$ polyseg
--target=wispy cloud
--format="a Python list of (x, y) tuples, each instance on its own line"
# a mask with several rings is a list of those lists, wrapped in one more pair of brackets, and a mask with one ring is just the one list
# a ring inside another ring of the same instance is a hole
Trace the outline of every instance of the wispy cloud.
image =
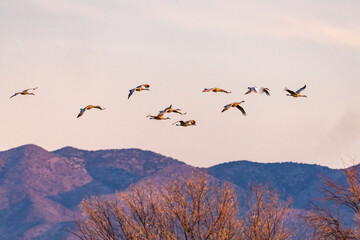
[(154, 17), (161, 18), (165, 21), (173, 23), (180, 27), (205, 31), (210, 31), (215, 34), (217, 33), (222, 34), (250, 34), (281, 39), (296, 39), (313, 41), (318, 43), (349, 47), (360, 51), (360, 29), (357, 25), (347, 26), (337, 25), (323, 19), (318, 19), (301, 16), (301, 14), (292, 13), (292, 14), (276, 11), (263, 11), (252, 8), (239, 10), (240, 6), (219, 3), (205, 8), (180, 9), (173, 6), (162, 6), (161, 15), (158, 10)]
[[(257, 8), (255, 5), (246, 5), (240, 1), (231, 3), (222, 1), (179, 2), (165, 1), (159, 0), (152, 2), (137, 0), (126, 2), (115, 2), (99, 3), (95, 5), (86, 1), (54, 0), (30, 0), (34, 5), (52, 14), (61, 14), (85, 17), (100, 21), (106, 21), (113, 22), (123, 19), (122, 9), (131, 9), (131, 17), (144, 20), (145, 24), (159, 24), (159, 22), (173, 28), (180, 28), (191, 31), (207, 31), (213, 34), (248, 34), (280, 39), (293, 39), (306, 40), (324, 44), (349, 47), (360, 51), (360, 30), (357, 25), (349, 26), (338, 25), (331, 23), (325, 19), (317, 18), (310, 19), (308, 16), (304, 16), (299, 12), (293, 12), (289, 13), (284, 10), (279, 10), (276, 5), (266, 10)], [(112, 9), (111, 6), (118, 6)]]

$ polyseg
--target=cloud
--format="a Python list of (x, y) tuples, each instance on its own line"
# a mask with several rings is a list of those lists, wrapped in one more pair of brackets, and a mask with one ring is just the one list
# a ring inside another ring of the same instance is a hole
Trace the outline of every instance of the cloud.
[[(357, 23), (351, 26), (347, 25), (336, 24), (323, 17), (312, 17), (306, 16), (299, 10), (285, 11), (288, 9), (281, 9), (279, 5), (272, 5), (267, 8), (260, 8), (260, 6), (267, 6), (265, 2), (251, 5), (242, 3), (242, 1), (234, 1), (230, 2), (218, 1), (170, 1), (156, 0), (151, 2), (139, 0), (134, 0), (126, 2), (122, 1), (109, 1), (95, 5), (86, 1), (60, 0), (30, 0), (34, 5), (49, 13), (61, 15), (61, 14), (86, 17), (99, 21), (105, 21), (112, 22), (122, 20), (126, 18), (133, 18), (138, 19), (146, 26), (154, 24), (168, 26), (162, 30), (165, 31), (170, 28), (181, 29), (192, 31), (208, 32), (215, 35), (231, 34), (238, 35), (248, 34), (271, 38), (282, 39), (295, 39), (312, 41), (317, 43), (331, 45), (348, 47), (356, 50), (360, 50), (360, 30)], [(130, 11), (130, 15), (123, 14), (127, 11)]]
[(277, 10), (261, 11), (260, 9), (252, 8), (240, 10), (241, 5), (220, 4), (219, 0), (219, 4), (215, 4), (202, 8), (180, 9), (176, 6), (171, 6), (163, 5), (161, 14), (157, 11), (155, 17), (162, 18), (163, 21), (170, 22), (179, 27), (204, 31), (209, 31), (215, 34), (250, 34), (281, 39), (293, 39), (308, 40), (324, 44), (350, 47), (360, 51), (360, 30), (355, 23), (352, 27), (348, 26), (337, 25), (323, 19), (311, 19), (308, 17), (301, 17), (301, 13), (292, 13), (292, 14), (281, 12)]

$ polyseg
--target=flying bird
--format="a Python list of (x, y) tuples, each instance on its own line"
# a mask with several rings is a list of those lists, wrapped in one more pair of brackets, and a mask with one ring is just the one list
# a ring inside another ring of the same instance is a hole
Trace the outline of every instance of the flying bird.
[(225, 90), (218, 88), (208, 88), (210, 89), (205, 88), (202, 92), (223, 92), (228, 94), (232, 93)]
[(246, 112), (245, 111), (240, 105), (242, 103), (246, 101), (242, 101), (240, 102), (236, 102), (229, 104), (225, 105), (223, 110), (221, 111), (223, 112), (227, 110), (231, 107), (235, 107), (239, 109), (242, 113), (245, 117), (246, 116)]
[(256, 93), (258, 92), (258, 88), (255, 86), (253, 87), (248, 87), (248, 90), (245, 94), (245, 95), (253, 92)]
[(270, 91), (269, 93), (270, 89), (268, 88), (262, 88), (260, 89), (261, 93), (264, 93), (268, 96), (270, 96)]
[[(181, 126), (185, 127), (190, 126), (196, 126), (196, 121), (194, 120), (182, 121), (184, 120), (180, 120), (172, 124), (173, 125), (176, 124), (176, 127), (177, 126)], [(180, 124), (177, 124), (175, 123), (179, 123)]]
[(171, 118), (167, 117), (165, 119), (164, 114), (160, 113), (159, 114), (155, 116), (156, 115), (150, 115), (150, 114), (145, 117), (150, 117), (150, 119), (161, 120), (166, 120)]
[(285, 91), (286, 91), (290, 94), (287, 94), (287, 96), (298, 97), (308, 97), (305, 95), (301, 95), (301, 93), (306, 87), (306, 85), (303, 86), (303, 87), (299, 89), (295, 92), (286, 88), (285, 87)]
[(91, 105), (89, 105), (84, 108), (82, 108), (81, 107), (80, 112), (77, 117), (78, 118), (82, 116), (86, 110), (91, 110), (92, 108), (96, 108), (101, 110), (105, 110), (105, 108), (101, 108), (98, 104), (97, 106)]
[(137, 86), (137, 87), (130, 90), (129, 89), (128, 100), (132, 94), (136, 91), (149, 90), (150, 85), (146, 84), (144, 84)]
[(35, 88), (31, 88), (24, 90), (20, 92), (18, 92), (14, 94), (10, 97), (10, 99), (15, 96), (20, 95), (18, 94), (25, 95), (35, 95), (35, 94), (28, 91), (32, 90), (36, 90), (37, 88), (36, 86)]
[(185, 113), (181, 113), (181, 109), (173, 109), (172, 107), (172, 103), (170, 106), (159, 112), (159, 114), (171, 113), (172, 112), (177, 113), (183, 115), (187, 114)]

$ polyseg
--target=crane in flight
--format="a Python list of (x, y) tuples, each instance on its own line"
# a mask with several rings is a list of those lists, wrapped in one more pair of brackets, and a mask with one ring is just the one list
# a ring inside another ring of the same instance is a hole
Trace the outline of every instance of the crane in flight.
[(245, 94), (245, 95), (253, 92), (256, 93), (258, 93), (258, 89), (255, 85), (254, 87), (248, 87), (248, 90)]
[(89, 105), (85, 107), (80, 109), (80, 113), (78, 114), (77, 118), (81, 117), (85, 112), (87, 110), (91, 110), (92, 108), (96, 108), (101, 110), (105, 110), (105, 108), (103, 108), (98, 105), (94, 106), (96, 105)]
[[(182, 121), (184, 120), (180, 120), (172, 124), (173, 125), (186, 127), (191, 126), (196, 126), (196, 121), (194, 120)], [(178, 123), (180, 124), (175, 124)]]
[(210, 89), (205, 88), (202, 92), (223, 92), (228, 94), (232, 93), (231, 92), (218, 88), (208, 88)]
[(287, 94), (287, 96), (298, 97), (307, 97), (306, 95), (302, 95), (301, 93), (306, 87), (306, 85), (304, 85), (304, 86), (296, 91), (295, 92), (286, 88), (285, 87), (285, 91), (286, 91), (290, 94)]
[(136, 91), (148, 90), (149, 92), (150, 88), (149, 90), (150, 85), (148, 84), (144, 84), (140, 85), (134, 88), (129, 90), (128, 99), (129, 99), (132, 94)]
[(244, 102), (246, 101), (242, 101), (240, 102), (236, 102), (229, 104), (225, 105), (222, 111), (223, 112), (231, 108), (231, 107), (235, 107), (241, 111), (244, 116), (246, 116), (246, 113), (243, 107), (239, 105)]
[(28, 91), (32, 90), (36, 90), (37, 88), (36, 86), (35, 88), (31, 88), (24, 90), (20, 92), (18, 92), (12, 95), (10, 98), (11, 100), (11, 98), (16, 96), (20, 94), (21, 95), (36, 95), (33, 93)]

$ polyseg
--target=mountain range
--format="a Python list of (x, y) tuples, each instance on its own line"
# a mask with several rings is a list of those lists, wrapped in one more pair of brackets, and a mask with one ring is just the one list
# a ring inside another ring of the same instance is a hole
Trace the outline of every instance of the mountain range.
[(154, 152), (137, 149), (127, 149), (88, 151), (67, 147), (51, 152), (35, 145), (24, 145), (0, 153), (0, 240), (27, 239), (45, 240), (52, 239), (64, 239), (69, 235), (68, 230), (71, 226), (73, 221), (80, 216), (79, 204), (84, 197), (94, 195), (106, 195), (127, 189), (130, 184), (139, 184), (145, 181), (165, 182), (177, 175), (187, 175), (194, 171), (205, 171), (214, 181), (223, 182), (229, 182), (241, 196), (243, 191), (247, 191), (252, 183), (268, 184), (279, 192), (285, 201), (290, 196), (293, 200), (292, 207), (303, 211), (309, 207), (309, 200), (318, 198), (321, 193), (321, 176), (328, 176), (333, 180), (340, 183), (345, 181), (343, 171), (316, 165), (303, 164), (287, 162), (283, 163), (257, 163), (246, 161), (238, 161), (225, 163), (206, 168), (197, 168)]

